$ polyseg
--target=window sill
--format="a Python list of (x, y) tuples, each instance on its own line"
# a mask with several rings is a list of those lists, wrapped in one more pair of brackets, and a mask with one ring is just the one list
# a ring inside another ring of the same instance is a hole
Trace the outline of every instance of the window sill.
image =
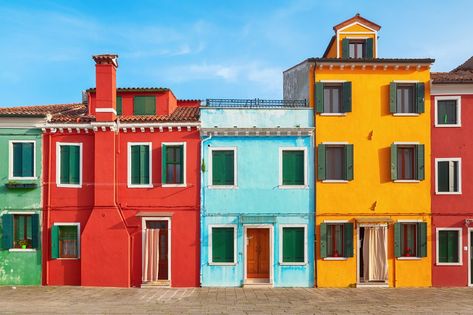
[(52, 260), (78, 260), (81, 258), (79, 257), (75, 258), (56, 258)]
[(218, 186), (220, 185), (209, 185), (208, 188), (209, 189), (238, 189), (238, 186), (226, 185)]
[(436, 263), (436, 266), (461, 266), (464, 264), (462, 263)]
[(309, 265), (305, 262), (298, 263), (294, 262), (296, 263), (284, 262), (280, 262), (279, 265), (284, 266), (304, 266)]
[(306, 185), (278, 185), (279, 189), (306, 189), (310, 186)]
[(346, 180), (322, 180), (323, 183), (347, 183), (350, 181)]
[(397, 257), (397, 260), (422, 260), (422, 257)]
[(9, 248), (9, 252), (36, 252), (36, 249), (32, 248), (26, 249), (15, 248), (11, 248), (10, 250)]
[(82, 185), (64, 184), (57, 184), (57, 187), (60, 188), (82, 188)]
[(460, 128), (461, 126), (461, 124), (435, 124), (435, 127), (438, 128)]
[(23, 181), (19, 181), (15, 180), (16, 181), (12, 181), (5, 184), (6, 187), (10, 189), (28, 189), (37, 188), (38, 186), (38, 184), (34, 182)]
[(463, 193), (459, 192), (435, 192), (436, 195), (460, 195)]
[(209, 262), (208, 265), (211, 266), (235, 266), (238, 264), (236, 263), (217, 263)]
[(346, 116), (346, 113), (319, 113), (320, 116)]
[(183, 187), (187, 187), (187, 184), (162, 184), (163, 185), (160, 187), (166, 188), (170, 188)]
[(420, 180), (394, 180), (395, 183), (420, 183)]
[(153, 185), (129, 185), (131, 184), (127, 185), (128, 188), (133, 188), (131, 189), (140, 188), (153, 188)]
[(420, 116), (420, 113), (394, 113), (391, 115), (395, 116), (404, 117), (415, 117)]
[(348, 259), (347, 257), (326, 257), (322, 259), (325, 261), (344, 261)]

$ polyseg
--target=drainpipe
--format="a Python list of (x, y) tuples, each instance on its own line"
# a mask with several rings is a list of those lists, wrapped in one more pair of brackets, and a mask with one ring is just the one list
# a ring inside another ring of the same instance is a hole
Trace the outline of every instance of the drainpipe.
[[(204, 189), (204, 175), (201, 168), (200, 170), (201, 174), (200, 178), (201, 180), (200, 195), (200, 249), (203, 249), (202, 248), (203, 240), (203, 227), (204, 229), (203, 220), (203, 213), (205, 202), (205, 194), (203, 193)], [(203, 153), (204, 151), (204, 143), (212, 138), (212, 137), (211, 133), (207, 138), (201, 140), (201, 166), (204, 161)], [(202, 263), (200, 260), (199, 264), (201, 265), (200, 272), (200, 286), (202, 286)], [(202, 254), (201, 250), (200, 251), (200, 256), (202, 256)]]
[[(51, 178), (51, 140), (52, 142), (51, 134), (51, 130), (48, 135), (48, 166), (47, 189), (48, 190), (47, 197), (47, 201), (46, 210), (47, 208), (46, 217), (46, 227), (45, 240), (48, 240), (46, 244), (42, 244), (43, 252), (44, 256), (46, 252), (46, 257), (43, 257), (46, 266), (45, 270), (46, 276), (45, 274), (45, 279), (46, 285), (49, 285), (49, 254), (48, 254), (50, 246), (50, 238), (49, 229), (50, 222), (51, 200), (51, 187), (52, 183)], [(45, 228), (43, 225), (43, 232), (44, 234)], [(45, 245), (48, 247), (45, 249)]]

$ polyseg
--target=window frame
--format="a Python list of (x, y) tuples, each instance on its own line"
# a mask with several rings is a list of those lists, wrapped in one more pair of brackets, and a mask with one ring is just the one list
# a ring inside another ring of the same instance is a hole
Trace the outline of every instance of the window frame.
[[(461, 228), (450, 227), (448, 228), (436, 228), (436, 265), (443, 266), (462, 266), (463, 264), (462, 250), (463, 248), (462, 235), (463, 229)], [(441, 231), (457, 231), (459, 236), (458, 241), (458, 252), (459, 262), (452, 263), (444, 262), (439, 262), (439, 232)]]
[[(235, 224), (209, 224), (208, 227), (208, 263), (209, 265), (218, 266), (233, 266), (237, 265), (237, 225)], [(213, 228), (233, 228), (233, 233), (234, 231), (233, 237), (234, 245), (233, 262), (213, 262), (213, 246), (212, 242), (213, 232)]]
[[(325, 89), (325, 84), (334, 85), (340, 85), (342, 89), (340, 99), (340, 108), (342, 111), (343, 103), (343, 99), (342, 101), (343, 93), (343, 83), (349, 82), (351, 81), (345, 80), (320, 80), (319, 82), (323, 84)], [(331, 113), (325, 112), (325, 108), (324, 107), (324, 112), (319, 112), (318, 114), (321, 116), (346, 116), (347, 114), (347, 112), (343, 112), (343, 111), (336, 113)]]
[[(152, 158), (152, 142), (128, 142), (127, 145), (127, 187), (130, 188), (153, 188), (152, 167), (153, 163)], [(134, 146), (140, 146), (142, 145), (147, 145), (149, 148), (149, 184), (132, 184), (131, 177), (132, 170), (131, 147)]]
[[(80, 223), (78, 222), (57, 222), (53, 223), (53, 226), (58, 226), (58, 230), (61, 226), (76, 226), (77, 230), (77, 249), (78, 249), (77, 253), (77, 257), (70, 257), (66, 258), (60, 257), (55, 258), (54, 260), (77, 260), (81, 259), (81, 234)], [(58, 236), (58, 243), (59, 241), (59, 234)], [(58, 255), (59, 256), (60, 254), (60, 249)], [(59, 243), (58, 245), (57, 243), (58, 247), (59, 249)]]
[[(435, 96), (434, 99), (435, 106), (434, 107), (434, 126), (437, 128), (456, 128), (461, 127), (461, 96)], [(452, 100), (456, 101), (456, 105), (457, 123), (455, 124), (438, 124), (438, 101), (450, 101)]]
[[(31, 211), (9, 211), (5, 214), (16, 215), (28, 215), (32, 216), (35, 214), (37, 214), (37, 212)], [(7, 250), (10, 252), (33, 252), (37, 251), (38, 248), (28, 248), (24, 249), (20, 248), (15, 248), (13, 247)], [(39, 237), (39, 242), (41, 242), (41, 236), (37, 236)], [(12, 240), (14, 243), (14, 237), (12, 234)], [(40, 227), (37, 228), (40, 229)], [(38, 246), (41, 247), (41, 245)]]
[[(187, 152), (186, 154), (187, 149), (186, 142), (162, 142), (161, 145), (161, 150), (163, 147), (163, 145), (168, 146), (182, 146), (183, 154), (182, 168), (183, 176), (183, 183), (181, 184), (168, 184), (162, 183), (162, 187), (187, 187), (187, 176), (186, 178), (187, 172), (186, 173), (187, 163)], [(164, 169), (162, 169), (162, 173), (163, 172), (167, 171)], [(163, 156), (161, 153), (161, 158), (162, 160)]]
[[(8, 180), (34, 180), (38, 179), (36, 172), (36, 140), (9, 140), (9, 163)], [(33, 177), (15, 177), (13, 174), (13, 166), (14, 162), (13, 145), (16, 143), (33, 143)]]
[[(83, 178), (83, 142), (57, 142), (56, 145), (56, 186), (64, 188), (82, 188)], [(79, 146), (79, 184), (65, 184), (61, 183), (61, 146)]]
[[(417, 172), (417, 166), (416, 145), (420, 145), (422, 143), (418, 142), (394, 142), (393, 144), (397, 146), (397, 149), (399, 149), (399, 146), (413, 146), (414, 148), (414, 178), (416, 178)], [(414, 179), (397, 179), (393, 181), (396, 183), (420, 183), (421, 181), (422, 180)], [(424, 155), (424, 166), (426, 160), (425, 153)], [(397, 164), (398, 168), (399, 166), (399, 161)]]
[[(216, 146), (214, 147), (209, 147), (208, 152), (209, 169), (208, 174), (208, 189), (238, 189), (238, 167), (237, 169), (238, 161), (238, 150), (236, 146)], [(234, 151), (234, 185), (213, 185), (213, 151)]]
[[(422, 223), (427, 221), (419, 220), (397, 220), (397, 223), (404, 224), (416, 224), (416, 236), (415, 234), (416, 242), (416, 255), (414, 256), (406, 256), (394, 257), (398, 260), (420, 260), (424, 258), (425, 257), (419, 257), (418, 254), (418, 249), (419, 245), (417, 242), (419, 230), (418, 225), (418, 223)], [(401, 244), (401, 248), (402, 250), (402, 246)]]
[[(367, 46), (366, 39), (368, 38), (362, 37), (359, 38), (355, 37), (346, 37), (348, 40), (348, 58), (351, 59), (362, 59), (366, 58), (366, 44)], [(350, 54), (350, 45), (355, 45), (357, 44), (361, 44), (362, 46), (362, 54), (361, 56), (357, 56), (357, 51), (356, 46), (354, 51), (355, 52), (355, 56), (351, 57)]]
[[(396, 113), (394, 113), (398, 116), (417, 116), (420, 114), (416, 112), (416, 92), (417, 94), (416, 85), (417, 83), (421, 83), (418, 81), (392, 81), (396, 83)], [(405, 89), (410, 87), (412, 94), (411, 98), (413, 111), (407, 112), (400, 112), (398, 108), (398, 100), (397, 93), (400, 87)]]
[[(308, 158), (307, 147), (279, 147), (279, 176), (278, 185), (279, 189), (303, 189), (308, 187), (308, 164), (307, 166)], [(284, 185), (283, 182), (283, 152), (285, 151), (303, 151), (304, 153), (304, 184), (302, 185)]]
[[(453, 157), (451, 158), (435, 158), (435, 194), (438, 195), (461, 195), (462, 193), (462, 158), (458, 157), (454, 158)], [(439, 191), (438, 182), (438, 162), (451, 162), (449, 161), (458, 162), (458, 191), (454, 192), (441, 192)]]
[[(319, 143), (325, 145), (326, 147), (329, 146), (345, 146), (351, 144), (348, 142), (342, 141), (344, 142), (325, 142)], [(349, 183), (349, 180), (344, 179), (340, 180), (330, 179), (329, 179), (322, 180), (322, 183)], [(325, 158), (325, 168), (327, 168), (327, 164), (326, 157)], [(344, 158), (346, 158), (345, 156)]]
[[(318, 224), (320, 225), (321, 224), (327, 224), (325, 225), (336, 224), (343, 225), (347, 223), (350, 223), (350, 220), (324, 220)], [(323, 257), (325, 258), (321, 258), (325, 261), (343, 261), (347, 260), (353, 257)], [(319, 242), (318, 240), (317, 245), (320, 246), (320, 241)], [(355, 226), (353, 225), (354, 230), (355, 230)]]
[[(307, 224), (279, 224), (279, 265), (286, 266), (304, 266), (308, 264), (308, 231)], [(283, 259), (283, 247), (284, 249), (283, 242), (283, 228), (303, 228), (304, 230), (304, 262), (284, 262)]]

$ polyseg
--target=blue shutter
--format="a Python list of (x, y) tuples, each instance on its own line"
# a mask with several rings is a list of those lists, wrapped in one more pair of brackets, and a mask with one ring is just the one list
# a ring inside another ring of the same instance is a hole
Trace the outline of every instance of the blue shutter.
[(13, 215), (11, 214), (5, 214), (1, 217), (2, 219), (2, 246), (4, 250), (7, 250), (13, 247)]

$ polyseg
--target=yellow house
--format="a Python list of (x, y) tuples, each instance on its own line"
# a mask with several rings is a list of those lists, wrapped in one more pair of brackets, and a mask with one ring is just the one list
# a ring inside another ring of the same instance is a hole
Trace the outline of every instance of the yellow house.
[(316, 217), (316, 282), (318, 287), (360, 287), (364, 286), (415, 287), (431, 286), (431, 229), (430, 178), (431, 174), (430, 157), (430, 67), (434, 59), (378, 58), (378, 33), (380, 26), (358, 15), (335, 26), (335, 33), (322, 58), (310, 58), (284, 72), (284, 98), (289, 99), (309, 99), (310, 104), (316, 107), (315, 123), (316, 129), (315, 144), (317, 148)]

